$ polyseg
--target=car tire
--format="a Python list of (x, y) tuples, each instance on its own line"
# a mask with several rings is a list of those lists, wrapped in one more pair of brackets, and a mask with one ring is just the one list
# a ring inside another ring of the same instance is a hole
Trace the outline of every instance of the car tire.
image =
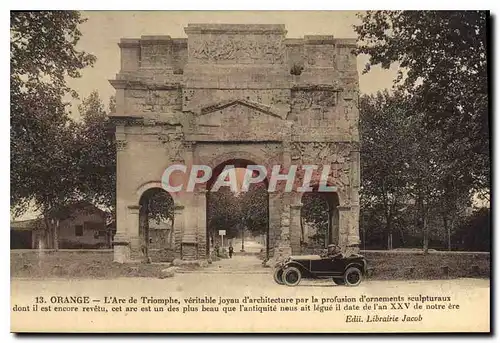
[(300, 270), (294, 267), (291, 267), (285, 270), (282, 278), (284, 282), (287, 286), (295, 286), (299, 284), (301, 280), (301, 274)]
[(350, 267), (345, 271), (343, 280), (345, 284), (345, 285), (353, 287), (353, 286), (357, 286), (361, 283), (362, 279), (362, 273), (360, 269), (356, 267)]
[(335, 284), (338, 285), (345, 285), (345, 281), (344, 281), (343, 277), (333, 277), (332, 279)]
[(284, 272), (282, 268), (276, 268), (273, 275), (274, 279), (275, 282), (280, 285), (284, 285), (283, 276)]

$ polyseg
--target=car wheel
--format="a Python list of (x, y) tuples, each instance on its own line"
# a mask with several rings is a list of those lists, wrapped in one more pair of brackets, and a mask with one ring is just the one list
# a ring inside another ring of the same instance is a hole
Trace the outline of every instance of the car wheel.
[(294, 286), (298, 285), (301, 279), (301, 274), (300, 270), (294, 267), (290, 267), (284, 272), (283, 276), (283, 280), (286, 285), (290, 286)]
[(338, 285), (344, 285), (345, 283), (344, 279), (341, 277), (333, 277), (332, 279), (335, 284)]
[(355, 267), (350, 267), (345, 271), (343, 280), (347, 286), (357, 286), (361, 283), (362, 279), (362, 274), (360, 269)]
[(273, 275), (274, 279), (275, 282), (280, 285), (284, 285), (283, 276), (283, 269), (281, 268), (276, 268)]

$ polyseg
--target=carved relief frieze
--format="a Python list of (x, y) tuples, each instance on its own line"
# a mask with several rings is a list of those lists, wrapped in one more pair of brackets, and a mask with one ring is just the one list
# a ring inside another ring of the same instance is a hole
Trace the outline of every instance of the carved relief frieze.
[(342, 187), (348, 186), (350, 182), (350, 157), (352, 148), (351, 143), (339, 142), (292, 142), (292, 161), (297, 164), (304, 165), (330, 165), (330, 175), (336, 180), (337, 186)]
[(318, 109), (322, 112), (326, 112), (337, 104), (337, 92), (329, 90), (297, 90), (292, 93), (292, 113), (296, 113), (304, 111), (311, 109)]
[(183, 163), (184, 161), (183, 153), (184, 149), (184, 135), (180, 132), (161, 132), (157, 134), (157, 136), (159, 141), (164, 144), (167, 150), (167, 153), (170, 158), (172, 162), (176, 162)]
[(206, 63), (213, 63), (229, 61), (238, 61), (238, 63), (249, 63), (253, 62), (270, 63), (283, 63), (284, 59), (284, 47), (281, 36), (261, 38), (257, 39), (246, 35), (235, 35), (216, 35), (208, 37), (204, 37), (193, 43), (189, 50), (191, 58), (199, 62)]
[(243, 90), (239, 89), (200, 89), (183, 89), (183, 110), (197, 112), (199, 108), (207, 107), (213, 104), (218, 103), (235, 100), (247, 101), (264, 105), (276, 109), (282, 116), (289, 111), (290, 105), (290, 90), (277, 89), (269, 90), (265, 90), (247, 89)]
[(126, 96), (127, 98), (127, 106), (129, 110), (135, 113), (168, 113), (178, 109), (180, 109), (180, 90), (162, 90), (148, 89), (146, 90), (127, 90)]

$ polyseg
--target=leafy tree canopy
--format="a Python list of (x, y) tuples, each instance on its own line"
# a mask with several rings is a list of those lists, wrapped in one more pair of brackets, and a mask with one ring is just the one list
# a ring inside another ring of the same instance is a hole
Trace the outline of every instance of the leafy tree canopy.
[(402, 68), (396, 83), (412, 100), (408, 107), (410, 113), (424, 115), (423, 125), (440, 128), (448, 154), (452, 158), (456, 174), (477, 191), (488, 189), (490, 181), (487, 56), (487, 44), (488, 12), (473, 11), (369, 11), (361, 15), (362, 23), (354, 28), (359, 36), (358, 54), (368, 54), (370, 58), (365, 72), (369, 71), (371, 66), (380, 65), (386, 69), (396, 62)]
[(62, 99), (68, 94), (75, 95), (66, 84), (66, 77), (79, 77), (81, 69), (93, 64), (96, 57), (76, 49), (76, 45), (82, 35), (77, 26), (84, 22), (78, 11), (39, 11), (35, 12), (11, 12), (11, 52), (10, 56), (11, 68), (10, 84), (11, 110), (11, 206), (18, 215), (27, 209), (29, 203), (32, 202), (45, 213), (72, 200), (75, 196), (74, 189), (74, 161), (70, 158), (74, 127), (67, 115), (67, 104)]

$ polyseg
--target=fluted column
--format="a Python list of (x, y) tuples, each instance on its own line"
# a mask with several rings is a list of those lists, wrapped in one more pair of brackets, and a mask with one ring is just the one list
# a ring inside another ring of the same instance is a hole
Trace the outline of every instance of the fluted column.
[(206, 200), (207, 190), (204, 188), (199, 190), (195, 193), (196, 195), (196, 200), (197, 208), (196, 212), (197, 220), (197, 231), (198, 253), (198, 259), (208, 258), (206, 250), (207, 242), (206, 243), (207, 235), (207, 225), (206, 221), (207, 217), (206, 212)]
[(136, 260), (143, 258), (143, 253), (141, 247), (142, 243), (147, 243), (145, 242), (141, 242), (141, 239), (139, 231), (140, 215), (140, 205), (132, 205), (128, 207), (128, 214), (127, 219), (128, 235), (130, 242), (131, 259)]
[[(183, 195), (183, 204), (185, 205), (184, 218), (184, 224), (182, 238), (182, 259), (189, 260), (197, 259), (198, 251), (197, 233), (198, 219), (196, 213), (198, 209), (197, 201), (197, 197), (194, 192), (189, 192), (185, 191)], [(184, 160), (185, 164), (188, 168), (188, 172), (193, 164), (194, 158), (195, 142), (184, 142)]]
[(360, 240), (359, 229), (359, 218), (360, 208), (359, 199), (360, 177), (360, 155), (359, 148), (360, 147), (356, 146), (351, 153), (351, 203), (350, 224), (349, 228), (347, 245), (351, 248), (359, 251)]
[(297, 204), (290, 205), (290, 240), (291, 250), (293, 254), (299, 254), (301, 250), (300, 244), (301, 236), (301, 212), (302, 204), (301, 203)]
[(269, 214), (269, 240), (267, 243), (269, 247), (269, 255), (272, 257), (274, 254), (274, 249), (276, 244), (280, 237), (281, 231), (280, 223), (281, 215), (281, 194), (277, 192), (268, 192)]
[(130, 241), (128, 231), (128, 221), (127, 223), (128, 213), (126, 191), (127, 180), (126, 165), (128, 152), (127, 147), (128, 143), (126, 137), (123, 125), (117, 125), (116, 128), (116, 182), (116, 233), (113, 239), (114, 261), (120, 263), (124, 263), (130, 261)]
[(181, 258), (182, 240), (183, 231), (184, 227), (184, 205), (174, 205), (174, 221), (173, 225), (174, 235), (174, 244), (175, 254), (176, 258)]
[(339, 218), (339, 233), (338, 244), (344, 251), (348, 244), (348, 239), (350, 230), (351, 220), (351, 206), (338, 206)]

